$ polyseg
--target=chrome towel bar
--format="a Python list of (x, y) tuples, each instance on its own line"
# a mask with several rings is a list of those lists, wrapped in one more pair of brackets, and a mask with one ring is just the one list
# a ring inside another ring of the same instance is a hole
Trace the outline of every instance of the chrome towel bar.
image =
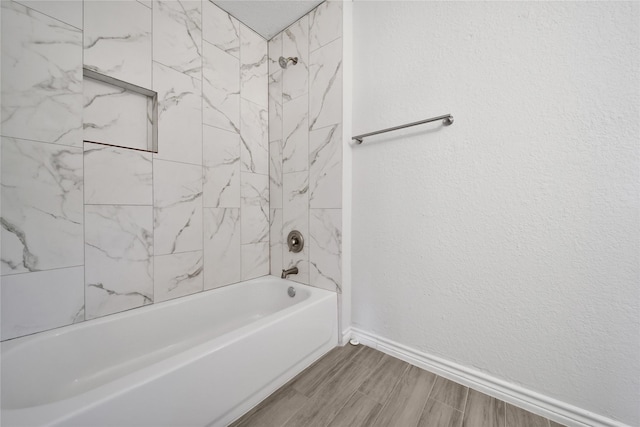
[(452, 114), (444, 115), (423, 120), (410, 123), (393, 127), (388, 128), (376, 131), (355, 136), (352, 137), (352, 140), (356, 141), (357, 144), (361, 144), (366, 136), (367, 137), (379, 134), (406, 128), (439, 120), (443, 120), (443, 125), (448, 126), (452, 124), (454, 120)]

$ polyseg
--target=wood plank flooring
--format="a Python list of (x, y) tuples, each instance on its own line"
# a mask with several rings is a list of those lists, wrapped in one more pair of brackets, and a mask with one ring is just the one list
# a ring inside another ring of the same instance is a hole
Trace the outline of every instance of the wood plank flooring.
[(368, 347), (346, 345), (332, 350), (231, 425), (231, 427), (356, 427), (360, 426), (403, 427), (561, 427), (559, 424), (414, 366)]

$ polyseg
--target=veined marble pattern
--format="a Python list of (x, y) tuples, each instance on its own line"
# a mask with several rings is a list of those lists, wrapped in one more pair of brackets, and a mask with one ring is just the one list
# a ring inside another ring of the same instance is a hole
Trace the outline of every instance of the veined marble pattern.
[(203, 123), (231, 131), (240, 132), (240, 76), (239, 72), (240, 64), (237, 58), (226, 53), (215, 46), (205, 41), (203, 45)]
[(236, 133), (230, 132), (204, 125), (203, 130), (204, 181), (203, 186), (203, 201), (205, 207), (240, 207), (240, 136)]
[(245, 99), (253, 102), (266, 109), (268, 105), (268, 66), (267, 41), (241, 23), (240, 30), (240, 40), (241, 44), (240, 53), (241, 75), (241, 97)]
[(240, 24), (238, 20), (221, 9), (210, 0), (203, 0), (203, 39), (229, 54), (239, 58), (240, 40)]
[(53, 19), (11, 1), (2, 1), (2, 18), (1, 27), (2, 37), (1, 60), (2, 86), (1, 124), (3, 135), (18, 138), (76, 146), (82, 145), (82, 32), (76, 28)]
[(309, 129), (316, 129), (342, 122), (342, 39), (338, 39), (311, 53), (309, 71), (310, 78), (309, 105)]
[(310, 149), (309, 161), (310, 167), (310, 186), (309, 199), (311, 208), (342, 208), (342, 128), (341, 124), (336, 124), (328, 127), (316, 130), (310, 132), (310, 141), (309, 145)]
[(241, 251), (240, 228), (240, 210), (236, 208), (204, 208), (204, 228), (205, 238), (204, 247), (205, 259), (204, 266), (205, 270), (204, 283), (204, 290), (212, 289), (241, 281)]
[(321, 4), (309, 14), (310, 18), (309, 29), (309, 45), (311, 52), (342, 36), (342, 1), (326, 1)]
[(84, 150), (84, 164), (85, 168), (84, 181), (84, 203), (89, 204), (128, 205), (153, 205), (152, 172), (152, 154), (140, 151), (89, 143), (85, 143)]
[(241, 240), (242, 244), (254, 243), (268, 241), (269, 235), (269, 177), (266, 175), (243, 173), (241, 177)]
[(147, 88), (151, 88), (152, 56), (152, 41), (151, 37), (152, 19), (152, 10), (137, 1), (116, 2), (110, 1), (86, 1), (84, 5), (84, 62), (85, 66), (100, 73)]
[(268, 174), (269, 167), (268, 138), (268, 114), (267, 110), (245, 99), (241, 99), (241, 163), (242, 171), (263, 174)]
[(83, 29), (83, 0), (20, 0), (15, 3), (20, 3), (41, 13), (80, 29)]
[(85, 141), (97, 142), (142, 150), (150, 150), (149, 137), (149, 130), (151, 117), (148, 113), (150, 109), (149, 99), (144, 95), (126, 90), (103, 82), (87, 78), (84, 82), (83, 137)]
[(283, 213), (283, 209), (270, 209), (270, 274), (279, 277), (283, 268), (283, 256), (284, 240), (282, 228)]
[(284, 174), (294, 172), (307, 171), (309, 167), (309, 126), (307, 109), (308, 107), (308, 96), (306, 94), (284, 104), (283, 109), (283, 132), (284, 136), (283, 145), (283, 164), (282, 169)]
[(241, 250), (242, 274), (242, 281), (270, 274), (269, 273), (269, 242), (262, 242), (250, 244), (242, 245)]
[(282, 140), (283, 134), (283, 117), (282, 94), (282, 71), (271, 74), (270, 73), (269, 80), (269, 141)]
[(270, 75), (282, 70), (279, 64), (279, 57), (283, 55), (282, 49), (283, 33), (281, 32), (268, 41), (268, 51), (269, 63), (268, 67)]
[(308, 172), (297, 172), (295, 173), (283, 174), (283, 207), (284, 211), (283, 220), (283, 224), (284, 234), (288, 234), (291, 230), (298, 229), (305, 235), (308, 230), (309, 197)]
[(203, 245), (202, 232), (202, 167), (193, 165), (158, 160), (154, 160), (154, 233), (155, 255), (163, 255), (172, 253), (201, 250)]
[[(289, 252), (286, 243), (282, 243), (283, 250), (282, 263), (282, 269), (288, 269), (294, 267), (298, 267), (298, 273), (294, 275), (288, 276), (288, 279), (299, 283), (310, 284), (309, 259), (309, 249), (306, 245), (301, 252), (297, 253)], [(285, 240), (288, 232), (283, 237)], [(283, 228), (283, 235), (285, 231)]]
[(3, 275), (83, 265), (84, 261), (83, 248), (83, 171), (82, 148), (2, 137), (1, 176), (2, 267), (1, 271)]
[(54, 328), (64, 326), (84, 320), (84, 267), (76, 267), (59, 269), (8, 276), (2, 277), (1, 298), (1, 339), (5, 340)]
[(308, 92), (309, 56), (309, 18), (306, 14), (283, 32), (283, 55), (285, 58), (290, 57), (298, 57), (298, 63), (294, 65), (290, 63), (288, 67), (283, 70), (283, 100), (285, 103), (298, 97)]
[(310, 209), (310, 284), (317, 287), (340, 292), (342, 283), (341, 276), (342, 220), (342, 209)]
[(149, 8), (152, 8), (153, 2), (152, 0), (136, 0), (140, 3), (144, 5)]
[(155, 261), (154, 302), (159, 302), (203, 291), (204, 276), (203, 267), (203, 251), (194, 251), (167, 255), (157, 256)]
[(85, 210), (85, 248), (86, 318), (90, 319), (153, 303), (153, 208), (149, 206), (132, 206), (86, 205)]
[[(291, 230), (299, 230), (305, 237), (309, 237), (309, 217), (308, 172), (297, 172), (295, 173), (283, 174), (283, 226), (282, 233), (284, 239)], [(292, 280), (307, 284), (309, 283), (309, 248), (306, 244), (302, 251), (298, 253), (289, 252), (283, 246), (283, 268), (298, 267), (299, 273), (290, 277)]]
[(156, 158), (202, 165), (202, 109), (201, 82), (193, 78), (157, 63), (154, 63), (153, 75), (154, 81), (154, 88), (158, 93), (158, 113), (159, 117), (158, 130), (158, 153), (153, 156)]
[(198, 79), (201, 79), (202, 71), (202, 63), (201, 59), (202, 49), (202, 14), (201, 1), (180, 0), (154, 0), (153, 7), (153, 60)]
[(269, 197), (270, 207), (276, 209), (282, 209), (283, 205), (283, 192), (282, 153), (282, 141), (274, 141), (269, 144), (270, 163), (269, 180)]

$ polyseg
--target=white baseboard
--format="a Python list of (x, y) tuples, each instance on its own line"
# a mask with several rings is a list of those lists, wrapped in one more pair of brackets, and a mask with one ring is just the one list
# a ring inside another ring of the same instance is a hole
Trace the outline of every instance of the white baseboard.
[(417, 350), (357, 328), (352, 327), (343, 332), (342, 340), (345, 340), (345, 335), (348, 331), (352, 337), (358, 339), (360, 343), (461, 384), (550, 419), (570, 427), (583, 427), (587, 426), (604, 427), (631, 427), (620, 422), (591, 412), (494, 377), (471, 368)]
[(343, 331), (342, 330), (342, 335), (341, 335), (339, 344), (342, 346), (346, 345), (349, 341), (350, 340), (352, 335), (353, 335), (352, 329), (353, 328), (349, 327), (348, 328)]

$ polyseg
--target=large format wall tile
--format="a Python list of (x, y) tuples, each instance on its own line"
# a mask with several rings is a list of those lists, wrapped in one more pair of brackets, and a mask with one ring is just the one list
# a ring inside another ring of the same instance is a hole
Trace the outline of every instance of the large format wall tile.
[(83, 29), (83, 0), (21, 0), (16, 2), (28, 7), (53, 18), (75, 27), (79, 29)]
[(285, 103), (298, 97), (308, 92), (308, 78), (309, 50), (308, 27), (309, 21), (308, 16), (304, 16), (284, 31), (283, 36), (283, 55), (285, 58), (292, 57), (297, 57), (299, 62), (295, 65), (289, 62), (289, 66), (283, 72), (283, 99)]
[(144, 95), (126, 90), (103, 82), (87, 78), (83, 85), (83, 141), (96, 142), (117, 146), (145, 150), (149, 149), (149, 131), (151, 117), (148, 113), (150, 109), (149, 98)]
[(281, 140), (283, 136), (283, 132), (282, 128), (283, 122), (282, 87), (282, 75), (284, 74), (280, 71), (269, 75), (269, 141)]
[(152, 19), (152, 13), (150, 9), (142, 4), (135, 1), (118, 2), (108, 1), (85, 1), (84, 6), (84, 66), (112, 77), (147, 88), (151, 88), (152, 56), (152, 41), (151, 37)]
[(238, 20), (221, 9), (210, 0), (203, 0), (203, 39), (225, 52), (238, 58), (240, 46), (240, 24)]
[(311, 208), (341, 208), (342, 204), (342, 127), (340, 123), (310, 132), (309, 150), (310, 182), (309, 200)]
[(202, 250), (203, 241), (202, 236), (202, 167), (198, 166), (159, 160), (154, 160), (154, 233), (155, 255), (162, 255), (179, 252)]
[(310, 209), (310, 216), (310, 284), (314, 286), (334, 291), (341, 292), (341, 266), (342, 222), (342, 209)]
[(283, 259), (284, 239), (282, 229), (283, 209), (270, 209), (270, 274), (273, 275), (279, 276), (283, 267)]
[(2, 80), (2, 95), (1, 118), (3, 136), (78, 146), (82, 145), (82, 31), (20, 5), (9, 1), (2, 1), (2, 20), (1, 24), (2, 40)]
[(155, 257), (154, 302), (159, 302), (203, 291), (203, 251), (195, 251), (159, 256)]
[(241, 236), (242, 244), (254, 243), (268, 241), (269, 235), (269, 177), (266, 175), (243, 173), (241, 179)]
[(283, 70), (282, 69), (279, 64), (279, 57), (283, 55), (282, 47), (283, 39), (283, 33), (281, 32), (268, 41), (268, 70), (270, 75)]
[(240, 207), (240, 138), (237, 133), (229, 132), (209, 126), (203, 126), (204, 181), (203, 186), (203, 201), (205, 207)]
[(235, 208), (204, 208), (204, 247), (205, 259), (204, 266), (205, 270), (204, 289), (211, 289), (241, 281), (240, 209)]
[(203, 123), (230, 131), (240, 132), (240, 77), (239, 70), (240, 64), (237, 58), (221, 50), (208, 42), (204, 42), (203, 49)]
[(85, 171), (84, 178), (85, 204), (138, 205), (152, 205), (153, 201), (152, 176), (152, 154), (140, 151), (89, 143), (85, 143), (84, 152), (84, 161)]
[(201, 1), (179, 0), (154, 0), (153, 7), (153, 60), (198, 79), (201, 79), (202, 63), (201, 57), (202, 47), (202, 14)]
[(268, 115), (267, 110), (245, 99), (241, 99), (241, 163), (243, 172), (247, 172), (263, 174), (268, 174), (269, 167), (268, 138)]
[(342, 39), (338, 39), (315, 51), (310, 54), (309, 76), (310, 80), (309, 101), (309, 129), (319, 129), (342, 121)]
[(242, 280), (248, 280), (269, 274), (269, 242), (262, 242), (250, 244), (242, 245), (241, 250), (242, 274)]
[(282, 159), (283, 156), (282, 151), (282, 141), (274, 141), (269, 144), (270, 165), (269, 174), (269, 203), (271, 208), (278, 209), (282, 209), (283, 205), (282, 197), (283, 195), (283, 186)]
[(268, 64), (267, 43), (264, 39), (247, 27), (241, 24), (240, 35), (241, 47), (240, 52), (241, 74), (241, 97), (254, 103), (266, 109), (268, 106)]
[(202, 164), (202, 111), (201, 82), (195, 79), (160, 64), (154, 63), (153, 73), (154, 85), (154, 90), (158, 92), (158, 107), (159, 113), (158, 136), (158, 153), (154, 155), (157, 158), (195, 164)]
[(132, 206), (86, 205), (85, 210), (85, 249), (86, 253), (85, 270), (86, 296), (86, 317), (89, 319), (142, 306), (153, 302), (153, 214), (151, 206)]
[[(340, 209), (312, 209), (340, 207), (341, 155), (341, 53), (340, 26), (334, 23), (341, 10), (340, 3), (324, 4), (268, 43), (210, 1), (141, 0), (133, 3), (89, 2), (84, 11), (84, 44), (82, 32), (32, 10), (36, 9), (77, 27), (83, 26), (82, 3), (67, 2), (29, 2), (29, 8), (3, 1), (2, 30), (2, 132), (16, 132), (2, 142), (2, 213), (3, 335), (6, 339), (246, 280), (296, 265), (301, 272), (290, 279), (334, 290), (340, 279)], [(159, 150), (157, 154), (83, 142), (83, 109), (86, 113), (85, 139), (121, 145), (146, 148), (147, 114), (146, 99), (140, 97), (138, 106), (123, 106), (124, 95), (116, 88), (99, 89), (100, 84), (85, 81), (87, 99), (83, 105), (82, 65), (84, 51), (86, 65), (109, 75), (159, 92)], [(302, 230), (307, 243), (303, 253), (288, 253), (283, 239), (292, 228)], [(280, 56), (298, 56), (299, 63), (284, 70), (277, 63)]]
[(2, 340), (5, 340), (83, 321), (84, 317), (84, 267), (67, 268), (8, 276), (2, 277), (1, 298), (2, 304), (1, 308)]
[(283, 174), (308, 170), (309, 164), (309, 147), (308, 96), (306, 94), (284, 104), (283, 111), (283, 133), (284, 137), (283, 144)]
[(326, 1), (321, 4), (309, 14), (310, 18), (309, 25), (309, 46), (311, 52), (342, 36), (342, 1)]
[(83, 250), (83, 173), (82, 148), (14, 139), (4, 137), (2, 141), (2, 212), (2, 275), (83, 265)]
[[(283, 228), (282, 233), (284, 239), (293, 230), (299, 230), (308, 240), (309, 232), (309, 223), (308, 172), (297, 172), (283, 175)], [(309, 246), (305, 245), (302, 251), (298, 253), (289, 252), (285, 250), (283, 254), (283, 268), (290, 268), (297, 265), (299, 271), (298, 275), (290, 276), (291, 280), (309, 284)]]

